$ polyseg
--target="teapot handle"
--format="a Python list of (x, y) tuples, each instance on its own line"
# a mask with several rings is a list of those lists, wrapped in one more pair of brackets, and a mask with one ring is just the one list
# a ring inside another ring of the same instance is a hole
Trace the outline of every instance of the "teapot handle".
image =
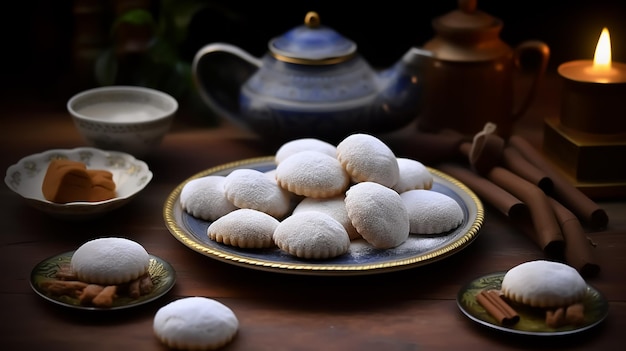
[(261, 59), (255, 57), (236, 46), (225, 43), (212, 43), (201, 48), (196, 54), (192, 63), (192, 77), (201, 97), (207, 105), (221, 116), (225, 117), (238, 124), (244, 126), (239, 113), (239, 99), (240, 89), (250, 76), (260, 68), (262, 63)]
[(515, 67), (519, 69), (523, 68), (522, 60), (521, 59), (522, 55), (533, 51), (539, 55), (539, 61), (534, 70), (532, 81), (526, 96), (518, 108), (518, 110), (513, 113), (513, 118), (515, 122), (518, 119), (525, 113), (537, 92), (541, 80), (545, 74), (547, 68), (550, 52), (548, 45), (542, 41), (532, 40), (531, 40), (520, 43), (514, 50), (514, 61)]

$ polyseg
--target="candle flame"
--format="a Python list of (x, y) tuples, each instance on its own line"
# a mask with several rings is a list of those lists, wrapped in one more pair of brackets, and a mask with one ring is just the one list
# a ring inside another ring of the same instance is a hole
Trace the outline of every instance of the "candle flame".
[(593, 63), (593, 70), (603, 70), (610, 69), (612, 60), (611, 55), (611, 48), (610, 35), (608, 30), (605, 26), (602, 31), (596, 47)]

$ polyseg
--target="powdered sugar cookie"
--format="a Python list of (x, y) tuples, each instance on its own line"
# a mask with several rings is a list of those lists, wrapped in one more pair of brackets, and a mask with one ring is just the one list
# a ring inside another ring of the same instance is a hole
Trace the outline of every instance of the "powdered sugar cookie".
[(351, 222), (346, 209), (344, 200), (345, 198), (344, 194), (330, 198), (326, 198), (318, 199), (309, 197), (305, 198), (297, 204), (293, 211), (293, 214), (304, 211), (318, 211), (329, 215), (335, 219), (341, 224), (343, 225), (351, 240), (358, 238), (360, 238), (360, 234), (356, 230)]
[(274, 246), (273, 237), (273, 232), (280, 221), (266, 213), (251, 209), (238, 209), (223, 216), (211, 223), (207, 229), (207, 234), (211, 240), (233, 246), (244, 248), (268, 248)]
[(400, 193), (410, 190), (419, 189), (424, 189), (428, 190), (432, 188), (434, 178), (426, 166), (425, 166), (420, 162), (416, 160), (407, 158), (397, 158), (399, 169), (399, 180), (393, 187), (393, 189)]
[(563, 263), (544, 260), (536, 260), (523, 263), (512, 268), (505, 274), (502, 282), (501, 289), (505, 297), (513, 301), (535, 307), (545, 308), (564, 307), (581, 301), (584, 297), (587, 291), (587, 285), (585, 281), (576, 269)]
[(156, 313), (153, 320), (153, 331), (156, 337), (164, 344), (173, 349), (184, 350), (216, 350), (228, 344), (236, 336), (239, 326), (239, 322), (233, 311), (225, 305), (215, 300), (198, 296), (193, 296), (175, 300), (160, 308)]
[(295, 194), (309, 197), (320, 198), (324, 198), (336, 196), (345, 192), (350, 181), (349, 176), (336, 158), (316, 151), (302, 151), (285, 159), (277, 165), (275, 176), (279, 186)]
[(407, 209), (399, 194), (395, 191), (378, 183), (372, 182), (361, 182), (352, 186), (347, 190), (345, 199), (346, 209), (353, 225), (365, 240), (376, 248), (385, 249), (395, 247), (403, 243), (409, 237), (409, 218)]
[(188, 213), (197, 218), (212, 221), (238, 208), (230, 201), (225, 197), (224, 184), (225, 177), (213, 175), (194, 179), (187, 182), (183, 187), (180, 194), (180, 203), (183, 209)]
[(284, 143), (277, 151), (275, 155), (275, 162), (278, 164), (288, 157), (300, 151), (318, 151), (333, 157), (336, 157), (336, 146), (322, 140), (314, 138), (300, 138), (302, 139), (297, 139)]
[(453, 199), (447, 195), (435, 191), (422, 189), (416, 189), (404, 192), (400, 194), (409, 214), (410, 232), (414, 234), (437, 234), (446, 232), (456, 228), (461, 224), (464, 218), (463, 208)]
[(303, 211), (293, 214), (286, 218), (279, 224), (274, 232), (274, 241), (280, 249), (296, 257), (308, 259), (326, 259), (338, 256), (347, 252), (350, 244), (350, 240), (344, 227), (338, 222), (327, 214), (315, 211)]
[(150, 260), (149, 255), (143, 246), (137, 242), (125, 238), (117, 237), (104, 237), (88, 241), (81, 245), (73, 254), (70, 263), (72, 271), (76, 273), (78, 279), (84, 282), (103, 285), (112, 285), (125, 283), (140, 277), (148, 271)]
[(348, 173), (354, 182), (363, 182), (367, 181), (379, 183), (387, 187), (392, 187), (398, 182), (399, 176), (399, 166), (395, 155), (391, 149), (382, 141), (376, 137), (368, 134), (352, 134), (341, 141), (337, 146), (337, 158)]
[(281, 188), (276, 181), (263, 172), (253, 169), (242, 168), (233, 171), (227, 175), (224, 184), (225, 195), (236, 207), (254, 209), (266, 213), (274, 217), (279, 218), (283, 217), (291, 211), (291, 196), (288, 191)]

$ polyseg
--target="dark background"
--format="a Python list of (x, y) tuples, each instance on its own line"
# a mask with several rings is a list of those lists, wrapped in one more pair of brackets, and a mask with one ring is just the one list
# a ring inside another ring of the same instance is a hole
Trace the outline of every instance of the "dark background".
[[(455, 9), (458, 3), (452, 0), (414, 1), (387, 0), (383, 1), (252, 1), (203, 1), (205, 7), (194, 16), (189, 23), (187, 35), (177, 48), (183, 61), (190, 62), (197, 50), (204, 44), (220, 41), (236, 44), (257, 57), (266, 53), (268, 40), (302, 23), (307, 11), (314, 10), (318, 12), (323, 23), (356, 42), (361, 55), (375, 67), (387, 67), (397, 60), (412, 46), (420, 46), (435, 35), (431, 25), (432, 20)], [(3, 98), (19, 93), (32, 93), (34, 97), (66, 100), (70, 95), (86, 87), (71, 83), (75, 80), (76, 68), (73, 41), (78, 32), (74, 1), (64, 0), (54, 1), (34, 0), (3, 2), (3, 18), (0, 25), (0, 38), (3, 48), (1, 56)], [(591, 59), (602, 27), (609, 27), (613, 46), (613, 60), (626, 62), (626, 1), (545, 1), (535, 0), (519, 1), (486, 0), (477, 2), (479, 9), (502, 20), (504, 24), (500, 37), (512, 47), (527, 39), (540, 39), (551, 47), (550, 70), (565, 61), (577, 59)], [(163, 14), (161, 1), (110, 1), (103, 2), (112, 7), (119, 3), (147, 5), (157, 18)]]

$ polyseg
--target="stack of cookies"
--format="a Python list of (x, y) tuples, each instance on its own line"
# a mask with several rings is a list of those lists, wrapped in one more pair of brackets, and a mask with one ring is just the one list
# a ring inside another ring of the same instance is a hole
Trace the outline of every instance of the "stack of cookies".
[(275, 153), (276, 168), (268, 173), (249, 168), (238, 169), (225, 176), (208, 176), (191, 180), (181, 189), (180, 202), (183, 210), (195, 217), (212, 222), (207, 229), (207, 234), (211, 240), (243, 248), (266, 248), (276, 246), (294, 256), (307, 259), (326, 259), (342, 255), (348, 251), (352, 240), (361, 238), (377, 249), (389, 249), (402, 244), (411, 235), (447, 233), (461, 225), (464, 217), (462, 209), (455, 200), (446, 195), (432, 190), (434, 178), (429, 169), (417, 160), (397, 157), (385, 143), (373, 135), (356, 133), (349, 136), (336, 145), (314, 138), (295, 139), (284, 144)]

